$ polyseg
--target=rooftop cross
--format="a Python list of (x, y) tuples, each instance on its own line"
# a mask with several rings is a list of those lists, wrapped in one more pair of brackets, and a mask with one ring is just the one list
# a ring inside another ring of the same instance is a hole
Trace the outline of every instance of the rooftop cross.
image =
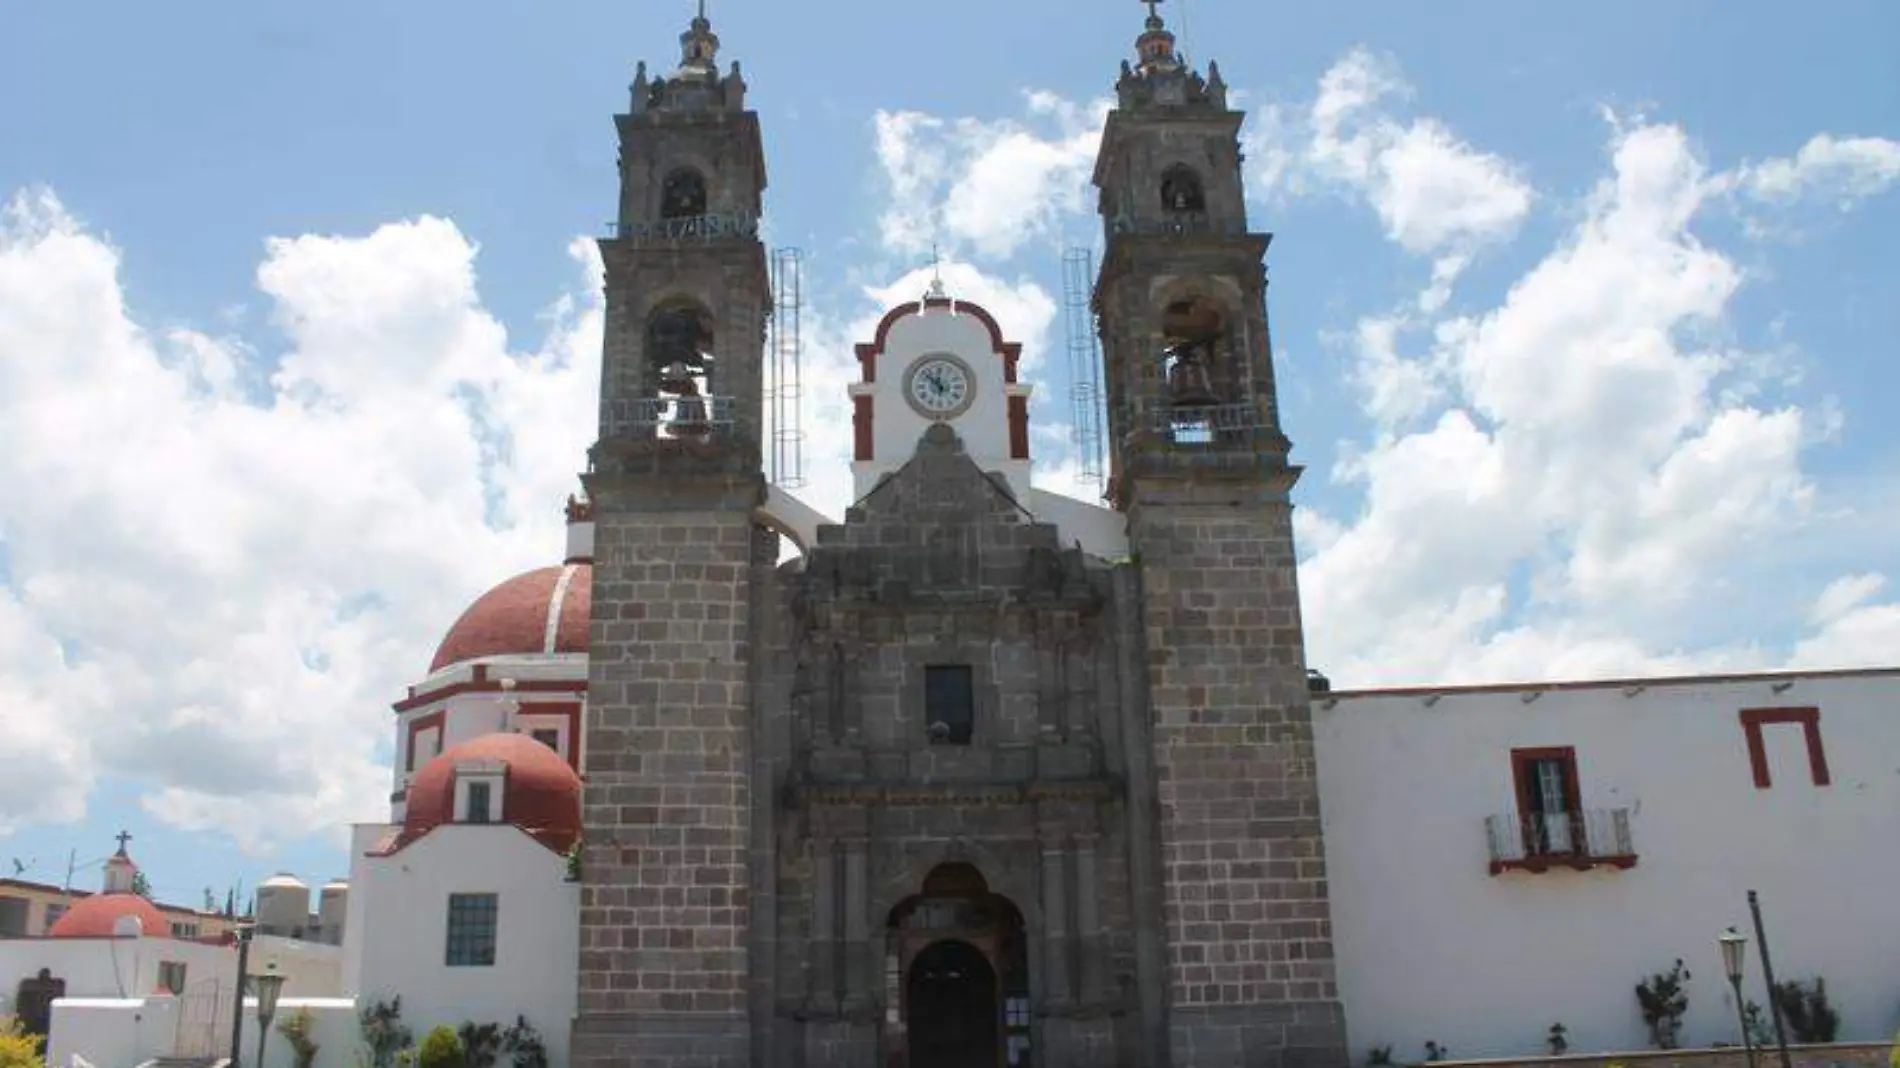
[(123, 854), (126, 850), (126, 843), (134, 837), (128, 832), (122, 830), (119, 834), (115, 836), (118, 843), (119, 852)]
[(1159, 19), (1159, 9), (1164, 0), (1139, 0), (1150, 8), (1150, 19)]
[(933, 280), (927, 295), (931, 299), (942, 299), (946, 294), (941, 273), (941, 256), (938, 244), (933, 241), (932, 248), (931, 264), (933, 273)]

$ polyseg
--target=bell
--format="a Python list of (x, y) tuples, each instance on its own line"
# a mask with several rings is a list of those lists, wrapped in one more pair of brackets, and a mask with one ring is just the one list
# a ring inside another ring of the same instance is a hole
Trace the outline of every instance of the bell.
[(666, 426), (673, 438), (699, 440), (710, 436), (711, 428), (705, 400), (698, 394), (697, 385), (690, 378), (685, 381), (685, 387), (677, 392), (681, 395), (673, 401), (673, 420)]
[(664, 366), (658, 385), (662, 392), (682, 396), (696, 393), (696, 385), (691, 367), (683, 362), (675, 362)]
[(1190, 346), (1181, 346), (1170, 353), (1173, 359), (1167, 374), (1171, 404), (1177, 408), (1201, 408), (1215, 406), (1218, 402), (1206, 365)]

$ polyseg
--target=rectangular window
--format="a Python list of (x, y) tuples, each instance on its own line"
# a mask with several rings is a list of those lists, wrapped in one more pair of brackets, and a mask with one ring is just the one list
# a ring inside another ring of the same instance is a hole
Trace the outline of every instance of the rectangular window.
[(484, 781), (472, 781), (467, 784), (467, 805), (465, 823), (484, 824), (491, 822), (490, 816), (491, 784)]
[(545, 729), (535, 729), (532, 733), (533, 739), (558, 753), (560, 750), (558, 729), (547, 728)]
[(459, 893), (450, 895), (447, 917), (447, 933), (446, 964), (451, 967), (489, 967), (495, 964), (498, 921), (498, 895), (491, 893)]
[(49, 904), (44, 909), (43, 925), (45, 929), (43, 933), (49, 932), (66, 911), (68, 906), (64, 904)]
[(28, 936), (28, 916), (30, 909), (30, 903), (26, 898), (0, 897), (0, 937), (18, 938)]
[(933, 744), (967, 745), (971, 743), (974, 729), (974, 700), (972, 670), (969, 666), (950, 666), (939, 665), (925, 667), (925, 725)]
[(1582, 819), (1575, 751), (1569, 747), (1512, 750), (1514, 781), (1527, 856), (1539, 856), (1569, 854), (1584, 849)]
[(1741, 710), (1740, 714), (1754, 783), (1757, 789), (1770, 789), (1773, 783), (1763, 727), (1776, 725), (1799, 726), (1806, 753), (1810, 778), (1813, 785), (1824, 787), (1830, 785), (1831, 780), (1821, 736), (1818, 707), (1799, 708), (1762, 708)]
[(186, 987), (186, 977), (187, 965), (183, 962), (164, 961), (159, 964), (158, 975), (158, 982), (161, 987), (175, 995), (184, 994)]

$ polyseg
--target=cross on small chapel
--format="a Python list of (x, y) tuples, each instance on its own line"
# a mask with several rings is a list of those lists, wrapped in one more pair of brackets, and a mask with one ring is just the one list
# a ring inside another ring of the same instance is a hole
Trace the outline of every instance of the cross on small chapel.
[(1150, 18), (1159, 19), (1159, 7), (1165, 0), (1139, 0), (1144, 4), (1150, 8)]
[(126, 852), (126, 845), (133, 837), (130, 833), (122, 830), (119, 834), (115, 836), (119, 849), (120, 854)]

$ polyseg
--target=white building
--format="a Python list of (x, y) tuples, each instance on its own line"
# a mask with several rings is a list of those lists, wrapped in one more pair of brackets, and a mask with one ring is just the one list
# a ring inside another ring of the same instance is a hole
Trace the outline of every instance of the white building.
[(1737, 1040), (1736, 1013), (1715, 940), (1731, 924), (1751, 939), (1745, 997), (1767, 1007), (1746, 894), (1758, 890), (1778, 981), (1824, 978), (1845, 1039), (1880, 1041), (1900, 1028), (1899, 840), (1900, 790), (1900, 670), (1337, 693), (1316, 699), (1314, 713), (1340, 986), (1355, 1051), (1389, 1044), (1399, 1060), (1422, 1058), (1426, 1040), (1446, 1046), (1453, 1058), (1518, 1056), (1538, 1051), (1551, 1024), (1562, 1022), (1573, 1050), (1641, 1050), (1649, 1045), (1634, 994), (1636, 983), (1682, 959), (1691, 975), (1682, 1044), (1693, 1047)]

